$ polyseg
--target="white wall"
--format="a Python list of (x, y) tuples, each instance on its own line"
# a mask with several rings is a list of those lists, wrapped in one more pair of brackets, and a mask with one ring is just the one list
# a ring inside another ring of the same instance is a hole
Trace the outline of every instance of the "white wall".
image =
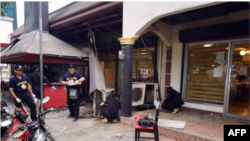
[(217, 4), (220, 4), (217, 2), (123, 2), (123, 37), (137, 37), (149, 26), (154, 22), (163, 17), (174, 14), (191, 10), (209, 6)]
[(1, 19), (0, 22), (0, 26), (1, 30), (0, 35), (0, 43), (10, 43), (10, 36), (9, 34), (13, 32), (13, 22), (11, 21), (5, 21)]

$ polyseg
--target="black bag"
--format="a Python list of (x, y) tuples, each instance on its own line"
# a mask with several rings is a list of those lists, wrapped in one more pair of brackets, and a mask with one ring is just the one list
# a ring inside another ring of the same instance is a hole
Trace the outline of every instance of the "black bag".
[(70, 99), (78, 99), (78, 89), (72, 89), (72, 87), (69, 91), (69, 95)]
[(153, 125), (153, 119), (147, 119), (143, 118), (145, 119), (140, 119), (138, 120), (138, 124), (143, 127), (152, 127)]

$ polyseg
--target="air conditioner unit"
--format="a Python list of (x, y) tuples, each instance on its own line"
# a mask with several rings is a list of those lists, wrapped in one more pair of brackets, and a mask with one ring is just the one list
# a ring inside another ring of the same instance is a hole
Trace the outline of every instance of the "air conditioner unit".
[(147, 105), (154, 105), (154, 101), (156, 100), (159, 101), (158, 87), (158, 83), (145, 83), (137, 82), (133, 82), (132, 91), (132, 106)]
[(132, 106), (144, 105), (142, 104), (144, 103), (145, 91), (146, 85), (142, 83), (138, 84), (133, 84), (132, 87)]
[(113, 89), (107, 89), (104, 93), (104, 91), (95, 90), (97, 91), (93, 92), (93, 116), (96, 117), (102, 117), (101, 107), (100, 104), (105, 101), (112, 98), (113, 93), (114, 95), (115, 90)]

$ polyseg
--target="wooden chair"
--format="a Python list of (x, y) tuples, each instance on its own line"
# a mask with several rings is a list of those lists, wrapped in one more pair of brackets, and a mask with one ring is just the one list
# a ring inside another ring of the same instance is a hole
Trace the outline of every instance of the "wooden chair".
[[(155, 139), (155, 141), (159, 141), (158, 125), (157, 122), (158, 124), (159, 113), (159, 109), (161, 108), (158, 108), (156, 112), (155, 118), (155, 122), (154, 122), (152, 127), (141, 127), (138, 123), (137, 121), (137, 124), (134, 126), (135, 130), (135, 141), (140, 140), (140, 138), (145, 139)], [(140, 134), (141, 132), (154, 133), (154, 138), (146, 137), (140, 137)]]

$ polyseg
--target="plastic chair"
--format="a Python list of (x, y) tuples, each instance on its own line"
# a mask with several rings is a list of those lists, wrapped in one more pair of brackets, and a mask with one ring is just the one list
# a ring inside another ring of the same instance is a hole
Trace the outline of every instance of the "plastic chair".
[[(135, 130), (135, 141), (140, 140), (140, 138), (143, 139), (155, 139), (155, 141), (159, 141), (158, 125), (157, 122), (158, 124), (159, 113), (159, 109), (161, 108), (158, 108), (156, 112), (155, 118), (155, 122), (154, 122), (152, 127), (143, 127), (138, 124), (138, 121), (137, 124), (134, 126)], [(154, 138), (146, 137), (140, 137), (140, 134), (141, 132), (154, 133)]]

